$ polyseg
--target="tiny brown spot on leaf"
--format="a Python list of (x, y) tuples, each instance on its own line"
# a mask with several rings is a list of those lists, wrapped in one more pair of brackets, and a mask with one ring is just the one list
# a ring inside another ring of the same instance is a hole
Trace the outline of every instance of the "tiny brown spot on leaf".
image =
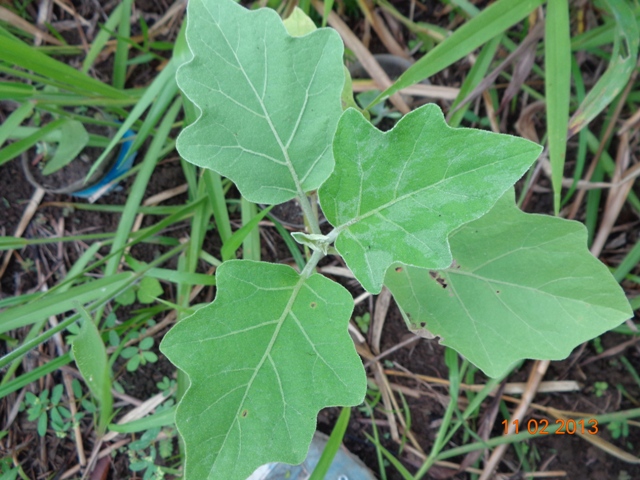
[(241, 413), (241, 417), (244, 418), (246, 418), (248, 415), (248, 410), (244, 409)]
[(316, 308), (317, 304), (316, 302), (311, 302), (310, 305), (311, 308)]
[(395, 270), (397, 273), (401, 273), (403, 270), (403, 268), (401, 267), (396, 267)]

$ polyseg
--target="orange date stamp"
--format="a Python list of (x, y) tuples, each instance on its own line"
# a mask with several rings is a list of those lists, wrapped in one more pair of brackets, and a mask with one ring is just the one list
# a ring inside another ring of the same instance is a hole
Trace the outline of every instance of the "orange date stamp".
[[(557, 427), (553, 426), (550, 428), (550, 422), (546, 419), (530, 419), (526, 424), (526, 431), (532, 435), (547, 435), (551, 434), (558, 435), (566, 435), (583, 434), (594, 435), (598, 433), (598, 422), (594, 419), (582, 419), (578, 420), (570, 419), (558, 419), (554, 421)], [(519, 420), (513, 420), (511, 423), (505, 420), (501, 423), (504, 427), (504, 434), (508, 433), (510, 423), (516, 428), (512, 430), (516, 435), (520, 430), (522, 426), (523, 432), (525, 425), (521, 426)]]

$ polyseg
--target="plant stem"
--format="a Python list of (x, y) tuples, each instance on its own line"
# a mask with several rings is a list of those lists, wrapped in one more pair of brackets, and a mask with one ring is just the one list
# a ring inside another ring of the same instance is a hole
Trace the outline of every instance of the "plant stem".
[(329, 244), (333, 244), (340, 232), (340, 229), (338, 228), (334, 228), (332, 231), (327, 234), (327, 241)]
[(311, 229), (311, 233), (316, 234), (321, 234), (318, 219), (316, 214), (315, 216), (308, 198), (306, 194), (300, 193), (297, 198), (305, 216)]
[(310, 277), (319, 261), (321, 259), (325, 256), (321, 251), (314, 251), (312, 255), (302, 271), (300, 275), (305, 278)]

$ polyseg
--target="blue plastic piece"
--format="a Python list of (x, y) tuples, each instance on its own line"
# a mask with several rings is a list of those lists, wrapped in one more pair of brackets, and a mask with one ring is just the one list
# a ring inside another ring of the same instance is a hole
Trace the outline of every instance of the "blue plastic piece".
[(117, 184), (111, 182), (125, 173), (131, 168), (138, 152), (128, 154), (136, 134), (131, 130), (127, 130), (123, 136), (124, 141), (121, 146), (117, 159), (109, 171), (95, 184), (87, 188), (77, 192), (72, 193), (73, 196), (84, 198), (90, 198), (103, 195), (109, 192), (115, 188)]

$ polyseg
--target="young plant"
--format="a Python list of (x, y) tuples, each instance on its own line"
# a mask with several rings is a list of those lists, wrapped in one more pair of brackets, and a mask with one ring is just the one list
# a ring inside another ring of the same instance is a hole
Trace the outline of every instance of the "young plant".
[[(502, 376), (521, 358), (564, 359), (575, 346), (623, 322), (632, 312), (622, 291), (607, 269), (586, 250), (586, 230), (580, 223), (520, 212), (514, 203), (513, 186), (537, 158), (542, 148), (524, 139), (477, 130), (449, 128), (438, 106), (428, 104), (404, 116), (391, 131), (382, 134), (357, 110), (340, 108), (344, 83), (343, 45), (336, 31), (316, 28), (298, 13), (283, 23), (273, 10), (248, 11), (231, 0), (191, 0), (188, 8), (187, 41), (193, 57), (178, 70), (177, 81), (185, 96), (198, 108), (201, 116), (178, 137), (177, 148), (184, 159), (232, 179), (246, 200), (271, 205), (297, 198), (310, 229), (293, 235), (313, 252), (300, 273), (289, 266), (244, 260), (227, 260), (216, 270), (217, 299), (177, 324), (164, 338), (160, 349), (190, 377), (190, 386), (177, 408), (176, 423), (186, 443), (186, 479), (244, 479), (259, 465), (273, 461), (301, 463), (314, 433), (317, 412), (325, 406), (361, 404), (366, 390), (366, 375), (346, 329), (354, 304), (347, 289), (314, 271), (319, 261), (330, 252), (340, 255), (365, 289), (375, 295), (386, 285), (391, 290), (411, 330), (452, 347), (492, 377)], [(322, 211), (333, 229), (323, 234), (307, 194), (317, 190)]]
[(30, 392), (26, 393), (24, 403), (21, 408), (26, 408), (29, 421), (37, 421), (37, 428), (38, 434), (43, 438), (46, 434), (48, 424), (58, 437), (65, 437), (67, 431), (71, 428), (73, 419), (69, 410), (62, 405), (63, 385), (58, 383), (51, 391), (51, 396), (48, 389), (45, 389), (37, 396)]

